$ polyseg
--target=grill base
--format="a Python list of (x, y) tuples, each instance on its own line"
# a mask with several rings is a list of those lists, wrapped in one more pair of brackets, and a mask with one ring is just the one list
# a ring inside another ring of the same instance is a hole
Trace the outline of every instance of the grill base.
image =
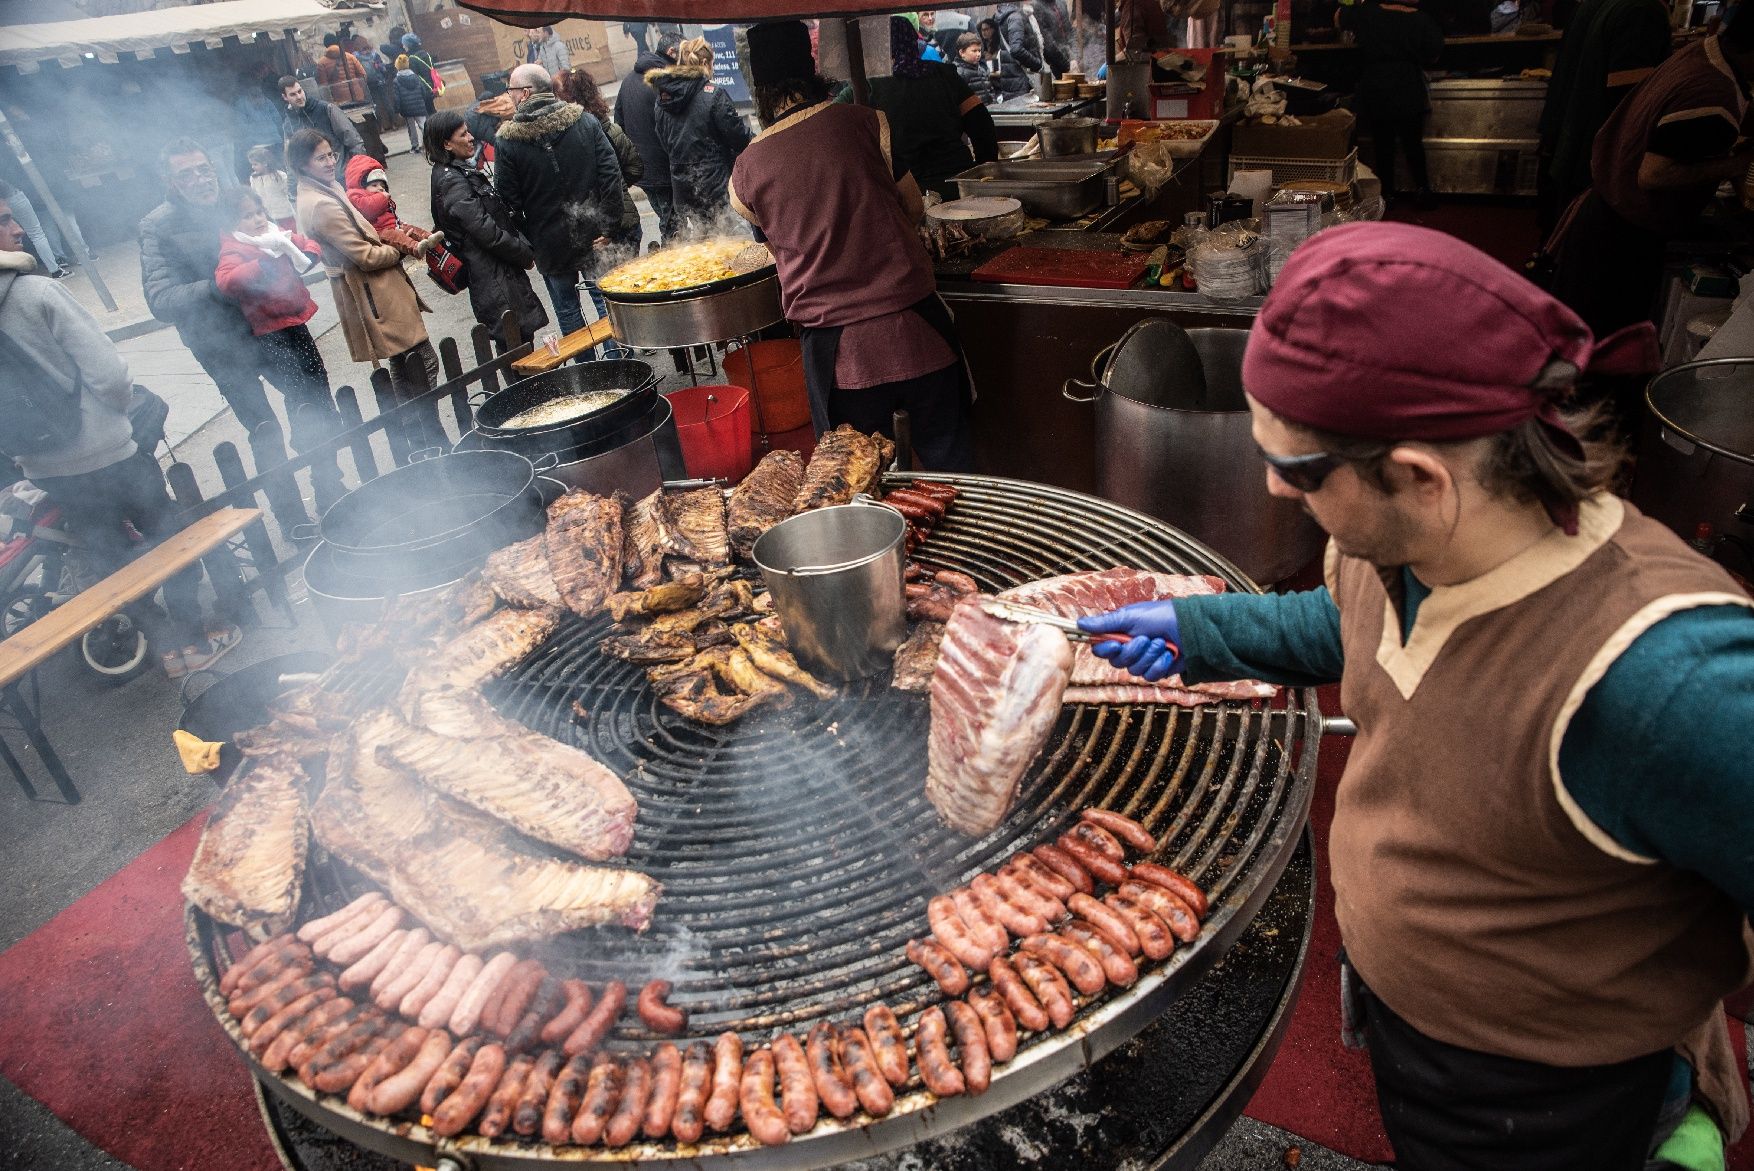
[[(1191, 1171), (1224, 1135), (1258, 1087), (1279, 1046), (1301, 985), (1314, 908), (1313, 850), (1306, 832), (1281, 878), (1246, 931), (1206, 977), (1188, 989), (1157, 1022), (1092, 1067), (1047, 1092), (948, 1135), (884, 1156), (842, 1165), (849, 1171), (898, 1171), (926, 1166), (938, 1171), (995, 1171), (1024, 1164), (1047, 1167), (1122, 1166)], [(284, 1100), (258, 1084), (257, 1093), (269, 1132), (289, 1171), (408, 1171), (411, 1165), (358, 1147), (297, 1110), (303, 1099)], [(525, 1158), (542, 1159), (533, 1149)]]

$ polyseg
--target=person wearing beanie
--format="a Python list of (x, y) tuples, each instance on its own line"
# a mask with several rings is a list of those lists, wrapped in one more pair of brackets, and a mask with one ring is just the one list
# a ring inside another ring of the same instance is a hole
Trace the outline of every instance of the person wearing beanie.
[(1581, 379), (1655, 369), (1655, 333), (1648, 323), (1598, 339), (1574, 313), (1516, 273), (1451, 236), (1407, 224), (1361, 223), (1325, 230), (1293, 253), (1251, 328), (1242, 374), (1270, 492), (1299, 502), (1331, 535), (1320, 589), (1154, 601), (1079, 620), (1086, 632), (1127, 636), (1096, 652), (1149, 681), (1179, 673), (1183, 683), (1253, 677), (1295, 687), (1340, 682), (1342, 706), (1358, 729), (1337, 793), (1328, 851), (1344, 954), (1347, 1032), (1366, 1031), (1385, 1130), (1400, 1166), (1430, 1171), (1639, 1171), (1646, 1166), (1708, 1167), (1749, 1120), (1745, 1079), (1729, 1041), (1721, 1001), (1751, 979), (1746, 917), (1754, 904), (1754, 782), (1745, 745), (1754, 720), (1754, 604), (1725, 571), (1608, 490), (1621, 456), (1599, 444), (1600, 423), (1566, 410)]
[(933, 470), (973, 470), (973, 444), (968, 415), (972, 394), (950, 312), (937, 295), (931, 262), (916, 230), (924, 209), (918, 185), (890, 148), (889, 126), (880, 110), (833, 101), (834, 84), (816, 72), (808, 30), (799, 20), (755, 24), (748, 31), (749, 61), (758, 116), (765, 127), (734, 164), (729, 191), (731, 204), (764, 238), (775, 258), (786, 319), (799, 328), (813, 423), (818, 435), (842, 424), (890, 434), (895, 409), (909, 411), (916, 457)]

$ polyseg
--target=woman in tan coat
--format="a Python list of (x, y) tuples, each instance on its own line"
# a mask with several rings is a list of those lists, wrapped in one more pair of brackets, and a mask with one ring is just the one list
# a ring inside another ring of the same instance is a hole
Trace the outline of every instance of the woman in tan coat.
[[(387, 364), (395, 397), (404, 402), (424, 395), (439, 384), (439, 364), (420, 314), (428, 310), (402, 266), (402, 253), (383, 241), (334, 181), (338, 157), (331, 142), (315, 129), (295, 132), (286, 147), (287, 163), (298, 179), (297, 219), (301, 231), (318, 242), (343, 331), (353, 360)], [(436, 403), (430, 403), (420, 422), (433, 440), (440, 439)]]

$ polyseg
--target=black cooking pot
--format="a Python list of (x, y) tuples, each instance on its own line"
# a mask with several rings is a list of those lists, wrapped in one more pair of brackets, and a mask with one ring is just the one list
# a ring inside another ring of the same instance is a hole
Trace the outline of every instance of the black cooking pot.
[(361, 485), (331, 506), (316, 527), (338, 571), (380, 586), (397, 586), (430, 579), (435, 572), (480, 560), (493, 550), (537, 534), (546, 522), (537, 465), (522, 455), (505, 450), (482, 450), (433, 455), (388, 472)]
[(224, 675), (204, 670), (186, 676), (182, 690), (183, 712), (178, 727), (206, 741), (222, 743), (219, 768), (208, 776), (222, 786), (243, 758), (231, 741), (237, 732), (264, 724), (269, 719), (268, 703), (305, 681), (301, 676), (311, 676), (326, 669), (331, 659), (327, 653), (306, 651), (273, 657)]
[[(566, 457), (619, 432), (645, 417), (656, 397), (658, 377), (650, 364), (632, 359), (613, 359), (567, 365), (530, 377), (492, 394), (474, 409), (476, 428), (500, 447), (532, 457), (551, 452)], [(619, 389), (627, 392), (613, 402), (573, 418), (539, 427), (509, 429), (502, 425), (530, 408), (570, 395), (594, 393)]]

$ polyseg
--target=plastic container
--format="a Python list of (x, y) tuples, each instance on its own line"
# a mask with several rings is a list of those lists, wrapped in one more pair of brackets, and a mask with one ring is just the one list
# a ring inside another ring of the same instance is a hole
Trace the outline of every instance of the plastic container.
[[(748, 347), (727, 351), (722, 360), (723, 371), (731, 384), (753, 391), (757, 428), (766, 433), (779, 433), (803, 427), (811, 421), (800, 343), (792, 338), (757, 342)], [(754, 377), (749, 373), (753, 360)]]
[(753, 467), (753, 433), (751, 423), (750, 396), (747, 388), (725, 384), (703, 384), (664, 394), (674, 410), (676, 428), (688, 477), (696, 478), (722, 478), (734, 483), (742, 479)]

